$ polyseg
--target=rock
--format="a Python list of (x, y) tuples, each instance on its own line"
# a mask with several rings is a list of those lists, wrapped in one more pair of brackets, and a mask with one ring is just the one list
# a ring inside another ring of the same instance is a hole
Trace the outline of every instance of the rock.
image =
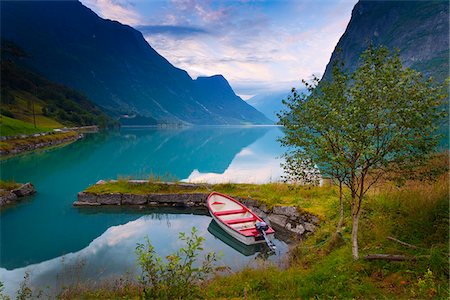
[(266, 205), (261, 205), (259, 208), (260, 210), (267, 214), (268, 212), (269, 214), (269, 210)]
[(270, 214), (268, 218), (270, 222), (280, 227), (285, 227), (287, 222), (288, 218), (287, 216), (274, 214)]
[(85, 192), (79, 192), (77, 198), (78, 198), (78, 202), (94, 203), (98, 203), (97, 198), (98, 198), (97, 194)]
[(4, 191), (0, 196), (0, 207), (1, 207), (12, 202), (18, 201), (17, 200), (17, 195), (13, 193), (8, 191)]
[(304, 226), (306, 230), (306, 231), (313, 232), (314, 232), (316, 228), (313, 224), (306, 222), (305, 221)]
[(236, 197), (234, 198), (243, 204), (248, 207), (249, 206), (258, 206), (259, 202), (255, 200), (250, 198), (245, 199), (247, 198), (245, 198)]
[(197, 204), (202, 204), (206, 205), (207, 198), (209, 195), (210, 194), (200, 193), (193, 193), (188, 195), (188, 200), (193, 202)]
[(183, 203), (184, 205), (184, 201), (181, 198), (179, 194), (150, 194), (149, 197), (149, 202), (166, 203), (171, 203), (169, 204), (178, 203)]
[(267, 216), (267, 214), (257, 207), (249, 207), (251, 211), (255, 213), (255, 214), (263, 219), (265, 219)]
[(98, 206), (102, 205), (100, 203), (84, 202), (79, 201), (75, 201), (74, 203), (73, 201), (73, 206)]
[(36, 191), (32, 183), (26, 183), (24, 184), (18, 188), (11, 191), (13, 193), (18, 197), (22, 197), (34, 194)]
[(311, 223), (316, 224), (314, 225), (318, 225), (320, 223), (320, 219), (317, 217), (313, 215), (311, 215), (310, 218)]
[(123, 194), (122, 196), (122, 200), (121, 204), (124, 205), (142, 205), (147, 203), (148, 201), (148, 197), (147, 195), (129, 194)]
[(283, 215), (294, 218), (294, 219), (299, 217), (300, 215), (296, 207), (292, 206), (274, 206), (273, 208), (273, 212), (274, 214)]
[(101, 185), (106, 183), (106, 181), (102, 180), (100, 180), (96, 182), (96, 185)]
[(195, 206), (195, 203), (191, 201), (188, 201), (186, 204), (187, 207), (190, 207)]
[(305, 232), (305, 227), (300, 224), (292, 225), (291, 223), (287, 223), (285, 228), (291, 232), (301, 235)]
[(147, 203), (151, 206), (158, 206), (158, 202), (153, 201), (151, 202)]
[(118, 193), (107, 193), (103, 194), (99, 194), (97, 198), (97, 202), (103, 205), (121, 205), (122, 195)]

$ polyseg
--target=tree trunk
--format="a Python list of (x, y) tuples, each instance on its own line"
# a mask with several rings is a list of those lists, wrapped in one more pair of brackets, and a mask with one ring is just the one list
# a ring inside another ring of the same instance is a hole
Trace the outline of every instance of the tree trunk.
[(339, 184), (339, 202), (340, 200), (339, 214), (340, 214), (336, 232), (338, 233), (341, 232), (342, 227), (344, 218), (344, 211), (343, 196), (342, 181), (340, 181)]
[(352, 244), (352, 255), (354, 260), (358, 260), (359, 258), (358, 237), (358, 230), (359, 220), (361, 213), (361, 202), (358, 198), (358, 200), (355, 199), (354, 204), (354, 206), (352, 210), (352, 232), (351, 236)]
[(357, 214), (354, 214), (352, 217), (352, 232), (351, 236), (352, 244), (352, 256), (354, 260), (360, 259), (359, 258), (358, 241), (357, 237), (358, 233), (358, 226), (359, 218)]

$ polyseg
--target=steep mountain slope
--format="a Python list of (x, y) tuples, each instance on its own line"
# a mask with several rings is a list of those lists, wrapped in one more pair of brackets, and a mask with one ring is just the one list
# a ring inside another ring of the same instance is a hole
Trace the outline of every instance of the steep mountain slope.
[[(222, 75), (217, 75), (209, 77), (199, 77), (194, 81), (198, 91), (198, 98), (201, 99), (201, 104), (212, 113), (220, 116), (219, 123), (231, 123), (231, 124), (239, 122), (248, 124), (252, 124), (252, 119), (257, 119), (261, 113), (248, 104), (235, 94), (230, 85)], [(270, 123), (268, 119), (266, 123)]]
[[(331, 74), (331, 67), (339, 55), (344, 59), (345, 65), (349, 71), (354, 71), (357, 66), (361, 52), (366, 49), (369, 43), (386, 46), (392, 50), (399, 49), (401, 58), (405, 66), (418, 70), (426, 76), (432, 76), (441, 82), (449, 75), (449, 1), (359, 1), (355, 6), (352, 12), (352, 16), (345, 32), (339, 41), (327, 67), (323, 78), (327, 79)], [(342, 54), (338, 54), (338, 49), (342, 50)]]
[[(120, 114), (137, 114), (141, 116), (155, 118), (160, 122), (206, 124), (227, 124), (222, 115), (215, 113), (213, 107), (208, 107), (211, 102), (210, 97), (199, 98), (200, 93), (196, 84), (184, 70), (176, 68), (149, 46), (139, 31), (115, 21), (103, 19), (77, 1), (1, 1), (1, 35), (3, 39), (11, 40), (32, 56), (20, 62), (37, 70), (50, 79), (67, 85), (83, 92), (97, 103)], [(223, 98), (223, 102), (229, 110), (238, 112), (241, 117), (229, 119), (235, 124), (252, 122), (258, 124), (269, 122), (263, 115), (227, 91), (215, 91), (222, 96), (224, 92), (234, 97)]]
[(1, 114), (7, 116), (30, 123), (36, 122), (37, 126), (50, 127), (75, 126), (98, 125), (102, 127), (109, 127), (119, 125), (113, 119), (105, 114), (102, 110), (83, 95), (76, 91), (60, 84), (55, 83), (22, 67), (18, 67), (11, 58), (19, 59), (27, 56), (25, 53), (13, 45), (6, 43), (2, 43), (1, 48), (2, 59), (1, 64)]

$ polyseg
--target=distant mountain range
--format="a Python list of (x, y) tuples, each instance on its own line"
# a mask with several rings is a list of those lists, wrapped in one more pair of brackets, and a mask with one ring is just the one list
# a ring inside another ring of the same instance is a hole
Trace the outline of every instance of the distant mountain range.
[(346, 68), (351, 72), (355, 70), (359, 61), (360, 54), (368, 47), (369, 43), (386, 46), (392, 50), (396, 49), (400, 50), (400, 57), (404, 65), (421, 72), (426, 76), (432, 76), (441, 83), (449, 76), (449, 1), (359, 1), (353, 9), (351, 19), (344, 33), (338, 43), (326, 68), (323, 78), (327, 80), (331, 75), (331, 68), (338, 55), (338, 48), (342, 51), (340, 58), (344, 60)]
[(265, 116), (236, 95), (223, 76), (202, 77), (194, 80), (183, 70), (176, 68), (150, 46), (139, 31), (115, 21), (103, 19), (77, 1), (1, 1), (1, 39), (14, 43), (31, 56), (15, 61), (20, 65), (53, 80), (85, 93), (91, 100), (116, 115), (136, 116), (151, 123), (206, 124), (266, 124), (271, 122)]
[(282, 104), (282, 100), (287, 98), (289, 94), (289, 89), (284, 91), (277, 91), (264, 93), (256, 95), (246, 101), (248, 103), (263, 113), (271, 120), (275, 123), (279, 120), (276, 114), (286, 107)]

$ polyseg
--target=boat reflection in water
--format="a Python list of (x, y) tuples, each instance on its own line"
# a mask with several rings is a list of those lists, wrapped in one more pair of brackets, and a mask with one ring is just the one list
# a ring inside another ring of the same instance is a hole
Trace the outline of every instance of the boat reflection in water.
[(246, 256), (250, 256), (258, 253), (257, 258), (266, 258), (271, 255), (275, 254), (274, 252), (269, 250), (266, 244), (262, 243), (250, 245), (246, 245), (237, 240), (231, 236), (220, 227), (214, 219), (210, 223), (207, 229), (212, 235), (220, 240), (237, 251)]

